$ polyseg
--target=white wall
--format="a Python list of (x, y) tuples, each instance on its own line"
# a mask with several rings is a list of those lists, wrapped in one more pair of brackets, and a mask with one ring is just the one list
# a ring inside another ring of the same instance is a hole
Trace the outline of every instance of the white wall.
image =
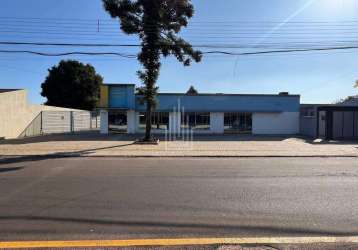
[(210, 115), (210, 132), (216, 134), (220, 134), (224, 133), (224, 113), (215, 112), (211, 112)]
[(100, 133), (103, 134), (108, 134), (108, 111), (106, 110), (100, 110)]
[(133, 134), (136, 133), (137, 127), (137, 119), (138, 113), (133, 110), (128, 110), (127, 113), (127, 131), (129, 134)]
[(298, 134), (299, 132), (299, 112), (284, 112), (280, 113), (254, 113), (252, 116), (252, 133), (255, 134), (271, 134), (271, 135), (275, 134), (279, 135)]
[(181, 113), (179, 112), (170, 112), (169, 115), (169, 129), (171, 133), (178, 133), (180, 132), (181, 122)]
[[(283, 112), (281, 113), (254, 113), (252, 116), (252, 122), (253, 126), (252, 130), (253, 134), (276, 134), (278, 135), (299, 134), (299, 112)], [(204, 131), (194, 131), (194, 133), (201, 134), (224, 134), (224, 113), (212, 112), (210, 115), (210, 130)], [(128, 133), (144, 133), (138, 129), (139, 121), (138, 112), (128, 110), (127, 115)], [(172, 133), (179, 132), (181, 121), (181, 116), (179, 112), (169, 112), (169, 127)], [(101, 110), (101, 133), (108, 134), (108, 112), (104, 110)], [(164, 133), (164, 131), (152, 131), (155, 132), (159, 132)]]
[(39, 115), (41, 111), (78, 111), (80, 110), (43, 105), (39, 105), (29, 104), (27, 100), (27, 90), (16, 90), (12, 91), (0, 93), (0, 137), (11, 138), (17, 138), (35, 118)]

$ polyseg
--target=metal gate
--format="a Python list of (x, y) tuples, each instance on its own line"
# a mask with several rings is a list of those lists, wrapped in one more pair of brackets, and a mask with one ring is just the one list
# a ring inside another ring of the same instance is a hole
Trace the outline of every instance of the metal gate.
[(334, 111), (333, 114), (333, 139), (358, 139), (358, 112), (348, 111)]
[(100, 118), (98, 112), (80, 111), (42, 111), (35, 118), (20, 135), (19, 138), (41, 135), (45, 134), (68, 133), (82, 131), (99, 130), (100, 126)]
[(317, 123), (317, 133), (319, 136), (329, 140), (331, 139), (338, 140), (345, 140), (358, 139), (358, 107), (344, 106), (320, 106), (317, 112), (318, 116)]

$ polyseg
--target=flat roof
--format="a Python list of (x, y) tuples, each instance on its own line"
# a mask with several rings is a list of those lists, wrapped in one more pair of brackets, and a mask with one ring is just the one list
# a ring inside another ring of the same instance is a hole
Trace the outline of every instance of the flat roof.
[(340, 111), (358, 111), (358, 106), (354, 106), (338, 105), (321, 105), (323, 106), (318, 106), (317, 109), (321, 111), (327, 110)]
[(203, 93), (195, 94), (177, 93), (158, 93), (158, 95), (166, 95), (171, 96), (169, 95), (184, 96), (223, 96), (265, 96), (284, 97), (300, 97), (300, 95), (296, 94), (281, 95), (279, 94), (235, 94), (217, 93)]
[[(300, 97), (300, 95), (298, 94), (249, 94), (229, 93), (207, 93), (189, 94), (185, 93), (181, 92), (182, 93), (176, 92), (166, 92), (168, 93), (159, 92), (158, 95), (174, 95), (179, 96), (177, 95), (184, 96), (266, 96), (285, 97)], [(105, 83), (102, 85), (113, 86), (135, 86), (135, 84), (129, 83)]]

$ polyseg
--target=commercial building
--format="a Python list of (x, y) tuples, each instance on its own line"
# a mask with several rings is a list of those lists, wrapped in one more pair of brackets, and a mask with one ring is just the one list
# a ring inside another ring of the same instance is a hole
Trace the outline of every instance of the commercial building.
[[(158, 104), (155, 111), (152, 116), (152, 129), (153, 133), (165, 133), (165, 131), (175, 133), (189, 130), (197, 134), (209, 134), (240, 133), (261, 135), (265, 134), (286, 135), (299, 134), (299, 127), (300, 95), (291, 95), (285, 92), (279, 94), (200, 94), (192, 95), (181, 93), (159, 93), (157, 97)], [(145, 112), (146, 108), (142, 96), (135, 93), (135, 84), (106, 84), (101, 87), (101, 96), (99, 104), (99, 108), (101, 115), (101, 133), (117, 132), (133, 134), (136, 133), (144, 133), (146, 116)]]

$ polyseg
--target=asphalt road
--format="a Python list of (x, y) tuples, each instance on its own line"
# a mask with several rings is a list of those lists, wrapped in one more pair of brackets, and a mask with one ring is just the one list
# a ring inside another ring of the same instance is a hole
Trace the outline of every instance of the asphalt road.
[(221, 159), (156, 158), (134, 159), (112, 158), (64, 158), (33, 161), (26, 159), (0, 165), (0, 240), (61, 240), (194, 237), (271, 236), (309, 236), (330, 235), (339, 236), (358, 235), (358, 158), (274, 158), (242, 159), (229, 158)]

